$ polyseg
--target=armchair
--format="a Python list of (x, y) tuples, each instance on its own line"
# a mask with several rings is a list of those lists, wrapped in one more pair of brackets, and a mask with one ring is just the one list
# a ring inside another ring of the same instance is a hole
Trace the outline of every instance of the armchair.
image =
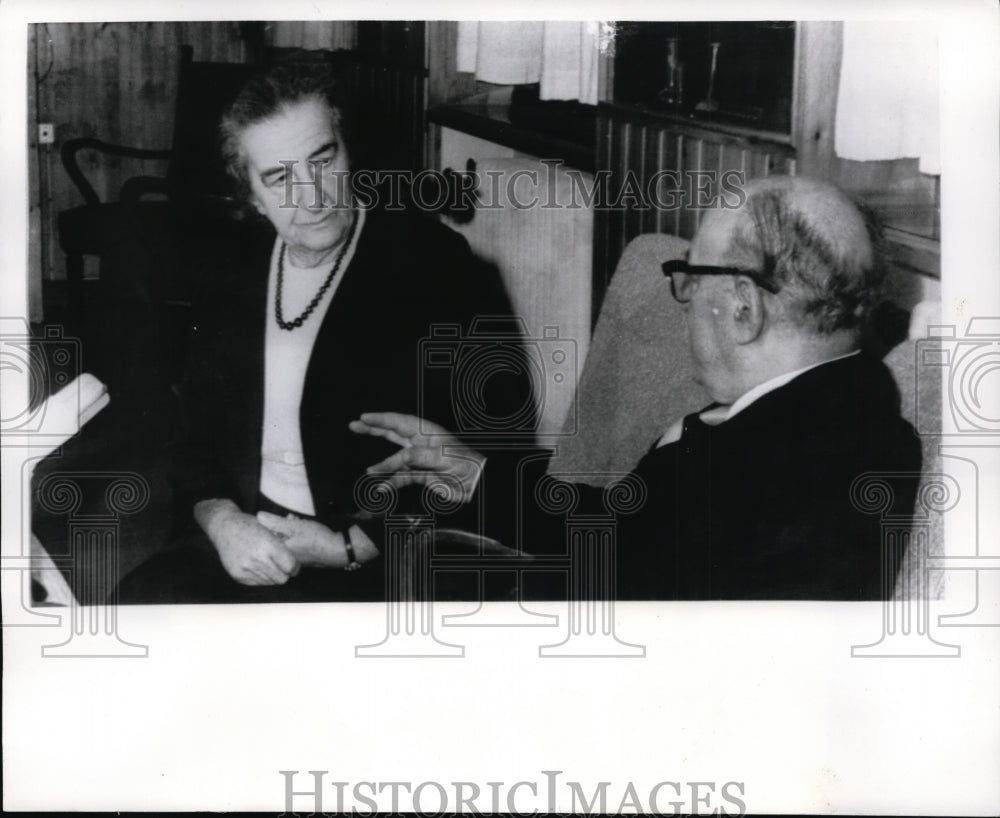
[(690, 242), (675, 236), (651, 233), (638, 236), (627, 245), (617, 266), (599, 314), (591, 344), (551, 471), (561, 471), (590, 474), (592, 483), (603, 486), (613, 474), (631, 471), (655, 440), (671, 422), (708, 404), (708, 396), (692, 379), (692, 365), (681, 307), (671, 296), (661, 270), (661, 262), (682, 257)]

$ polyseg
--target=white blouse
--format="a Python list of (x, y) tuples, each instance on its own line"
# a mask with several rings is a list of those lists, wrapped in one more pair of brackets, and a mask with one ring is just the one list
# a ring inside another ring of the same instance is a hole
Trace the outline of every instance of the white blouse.
[[(275, 316), (275, 293), (278, 264), (283, 242), (278, 237), (272, 253), (266, 310), (264, 404), (260, 491), (271, 500), (291, 510), (310, 515), (316, 514), (304, 464), (300, 428), (300, 407), (305, 377), (314, 344), (323, 320), (355, 251), (364, 224), (365, 212), (359, 209), (357, 226), (334, 280), (314, 311), (301, 326), (289, 331), (279, 328)], [(319, 290), (329, 273), (335, 260), (315, 268), (298, 268), (285, 253), (282, 292), (282, 317), (286, 322), (301, 314)]]

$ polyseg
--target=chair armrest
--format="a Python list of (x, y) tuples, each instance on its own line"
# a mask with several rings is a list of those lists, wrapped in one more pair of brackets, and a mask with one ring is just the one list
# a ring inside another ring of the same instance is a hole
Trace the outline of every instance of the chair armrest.
[(172, 151), (164, 149), (143, 149), (111, 144), (95, 138), (84, 137), (67, 140), (61, 147), (60, 156), (63, 166), (88, 205), (100, 204), (100, 198), (79, 167), (76, 154), (81, 150), (88, 149), (96, 150), (109, 155), (145, 159), (170, 159)]

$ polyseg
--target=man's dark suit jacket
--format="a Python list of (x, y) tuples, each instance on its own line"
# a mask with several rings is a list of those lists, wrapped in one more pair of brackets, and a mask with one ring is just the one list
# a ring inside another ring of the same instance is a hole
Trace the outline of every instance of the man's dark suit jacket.
[[(866, 472), (919, 472), (921, 461), (919, 442), (911, 426), (900, 417), (898, 391), (887, 368), (879, 361), (860, 354), (816, 367), (762, 397), (722, 425), (708, 426), (695, 414), (686, 418), (680, 440), (649, 451), (633, 472), (644, 482), (649, 496), (639, 511), (618, 517), (618, 597), (645, 599), (878, 599), (885, 596), (880, 515), (864, 513), (853, 505), (849, 491), (855, 478)], [(565, 553), (563, 517), (547, 514), (526, 498), (529, 515), (523, 531), (537, 553)], [(916, 480), (903, 478), (896, 487), (897, 513), (911, 514)], [(583, 496), (576, 515), (604, 511), (600, 490), (578, 485)], [(522, 473), (524, 498), (535, 496), (531, 483), (539, 476)], [(899, 566), (897, 558), (888, 560), (888, 588)]]
[[(385, 440), (350, 432), (348, 422), (366, 411), (393, 411), (424, 416), (451, 429), (458, 428), (447, 371), (430, 371), (430, 384), (420, 396), (421, 344), (435, 324), (458, 324), (465, 336), (475, 316), (511, 315), (512, 310), (497, 271), (475, 260), (464, 238), (437, 221), (407, 214), (369, 211), (354, 255), (325, 316), (307, 369), (300, 410), (303, 455), (318, 519), (355, 511), (354, 485), (366, 468), (399, 449)], [(261, 464), (265, 320), (273, 320), (274, 305), (264, 303), (275, 233), (267, 223), (254, 226), (237, 248), (227, 244), (214, 260), (214, 273), (205, 279), (194, 305), (194, 319), (181, 397), (180, 428), (173, 466), (177, 514), (190, 521), (192, 505), (200, 499), (229, 498), (251, 513), (257, 502)], [(507, 374), (505, 383), (491, 383), (485, 414), (508, 418), (531, 397), (527, 376)]]

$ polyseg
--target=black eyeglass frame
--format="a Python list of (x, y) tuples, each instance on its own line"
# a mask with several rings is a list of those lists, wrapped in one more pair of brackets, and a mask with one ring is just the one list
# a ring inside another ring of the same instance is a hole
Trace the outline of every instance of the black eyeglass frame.
[(732, 267), (700, 265), (690, 265), (686, 259), (674, 259), (662, 263), (662, 272), (670, 281), (671, 293), (675, 300), (681, 303), (686, 303), (691, 299), (681, 299), (678, 295), (674, 274), (681, 273), (688, 275), (715, 275), (744, 276), (753, 281), (755, 285), (773, 294), (777, 294), (781, 287), (763, 280), (761, 272)]

